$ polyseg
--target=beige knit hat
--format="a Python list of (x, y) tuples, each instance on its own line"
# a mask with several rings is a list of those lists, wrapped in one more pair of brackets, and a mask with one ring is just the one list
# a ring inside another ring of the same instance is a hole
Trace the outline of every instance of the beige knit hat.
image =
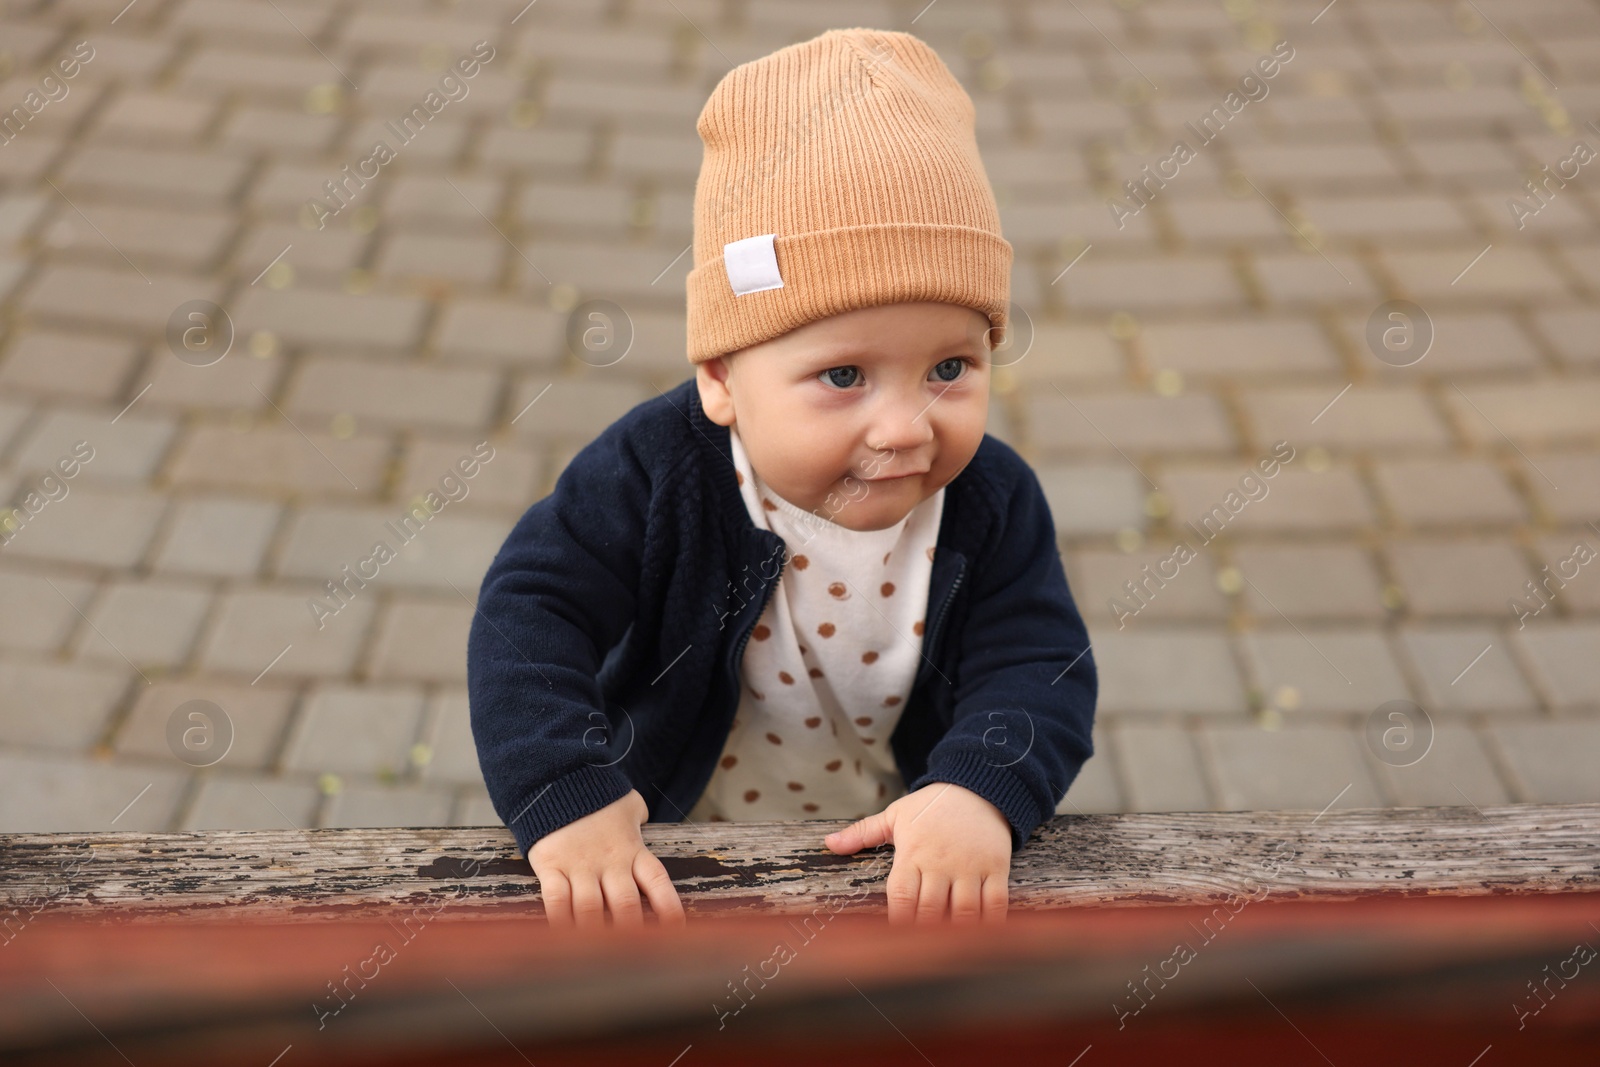
[(694, 197), (694, 266), (687, 278), (687, 353), (692, 365), (773, 338), (812, 321), (854, 309), (904, 301), (939, 301), (975, 308), (989, 317), (996, 345), (1005, 339), (1013, 248), (1000, 234), (999, 212), (975, 142), (973, 103), (938, 55), (919, 38), (899, 31), (838, 28), (733, 68), (717, 83), (697, 121), (705, 151)]

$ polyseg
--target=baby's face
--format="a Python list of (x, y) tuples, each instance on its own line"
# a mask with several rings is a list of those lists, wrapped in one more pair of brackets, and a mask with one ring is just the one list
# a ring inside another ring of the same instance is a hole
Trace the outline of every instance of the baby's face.
[(975, 454), (985, 431), (990, 385), (990, 322), (980, 311), (952, 304), (918, 301), (857, 309), (806, 324), (781, 336), (697, 366), (697, 383), (705, 413), (718, 424), (735, 426), (754, 470), (777, 494), (797, 506), (852, 530), (876, 530), (891, 526), (957, 476)]

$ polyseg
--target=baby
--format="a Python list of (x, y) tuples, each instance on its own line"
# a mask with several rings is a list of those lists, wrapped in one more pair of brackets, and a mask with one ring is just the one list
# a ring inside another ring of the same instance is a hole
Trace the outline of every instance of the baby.
[(696, 376), (625, 414), (572, 459), (551, 493), (520, 517), (484, 578), (468, 647), (471, 721), (488, 792), (535, 872), (550, 923), (561, 926), (643, 923), (642, 893), (661, 922), (682, 922), (685, 913), (663, 865), (642, 843), (644, 821), (854, 819), (821, 842), (837, 854), (893, 844), (886, 889), (890, 922), (1004, 919), (1011, 855), (1055, 809), (1089, 756), (1097, 683), (1087, 636), (1063, 574), (1052, 518), (1035, 473), (1012, 448), (985, 433), (993, 346), (1007, 324), (1011, 251), (976, 147), (973, 104), (934, 51), (911, 34), (851, 28), (831, 31), (731, 70), (714, 89), (697, 123), (705, 151), (694, 204), (694, 267), (687, 278), (688, 357)]

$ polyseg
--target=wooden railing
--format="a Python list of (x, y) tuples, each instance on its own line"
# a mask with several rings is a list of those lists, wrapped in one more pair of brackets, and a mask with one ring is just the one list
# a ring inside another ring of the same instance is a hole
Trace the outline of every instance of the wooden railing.
[[(1247, 886), (1263, 886), (1274, 899), (1343, 899), (1366, 894), (1501, 894), (1600, 890), (1600, 804), (1368, 809), (1336, 811), (1065, 815), (1046, 823), (1012, 859), (1009, 906), (1014, 910), (1207, 903)], [(0, 834), (0, 904), (45, 900), (54, 913), (121, 919), (180, 915), (299, 920), (379, 915), (393, 903), (441, 902), (457, 915), (539, 914), (537, 882), (504, 828)], [(881, 912), (891, 847), (838, 856), (822, 846), (822, 837), (847, 822), (645, 824), (644, 840), (670, 873), (688, 913), (803, 915), (824, 901), (852, 911)]]

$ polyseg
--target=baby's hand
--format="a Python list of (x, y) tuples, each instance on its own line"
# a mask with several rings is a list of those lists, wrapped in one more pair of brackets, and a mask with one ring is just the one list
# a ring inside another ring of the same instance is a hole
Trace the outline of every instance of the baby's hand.
[(639, 889), (643, 888), (661, 924), (685, 925), (686, 920), (683, 906), (661, 861), (645, 848), (639, 826), (648, 819), (648, 807), (638, 790), (631, 790), (624, 797), (537, 840), (527, 856), (538, 879), (547, 918), (554, 928), (603, 928), (608, 905), (614, 926), (642, 926), (644, 921)]
[(1011, 842), (1010, 823), (994, 804), (960, 785), (934, 782), (893, 802), (881, 812), (825, 837), (824, 843), (837, 854), (851, 854), (864, 847), (893, 843), (896, 854), (886, 883), (890, 923), (937, 922), (948, 912), (953, 922), (1004, 921), (1007, 905)]

